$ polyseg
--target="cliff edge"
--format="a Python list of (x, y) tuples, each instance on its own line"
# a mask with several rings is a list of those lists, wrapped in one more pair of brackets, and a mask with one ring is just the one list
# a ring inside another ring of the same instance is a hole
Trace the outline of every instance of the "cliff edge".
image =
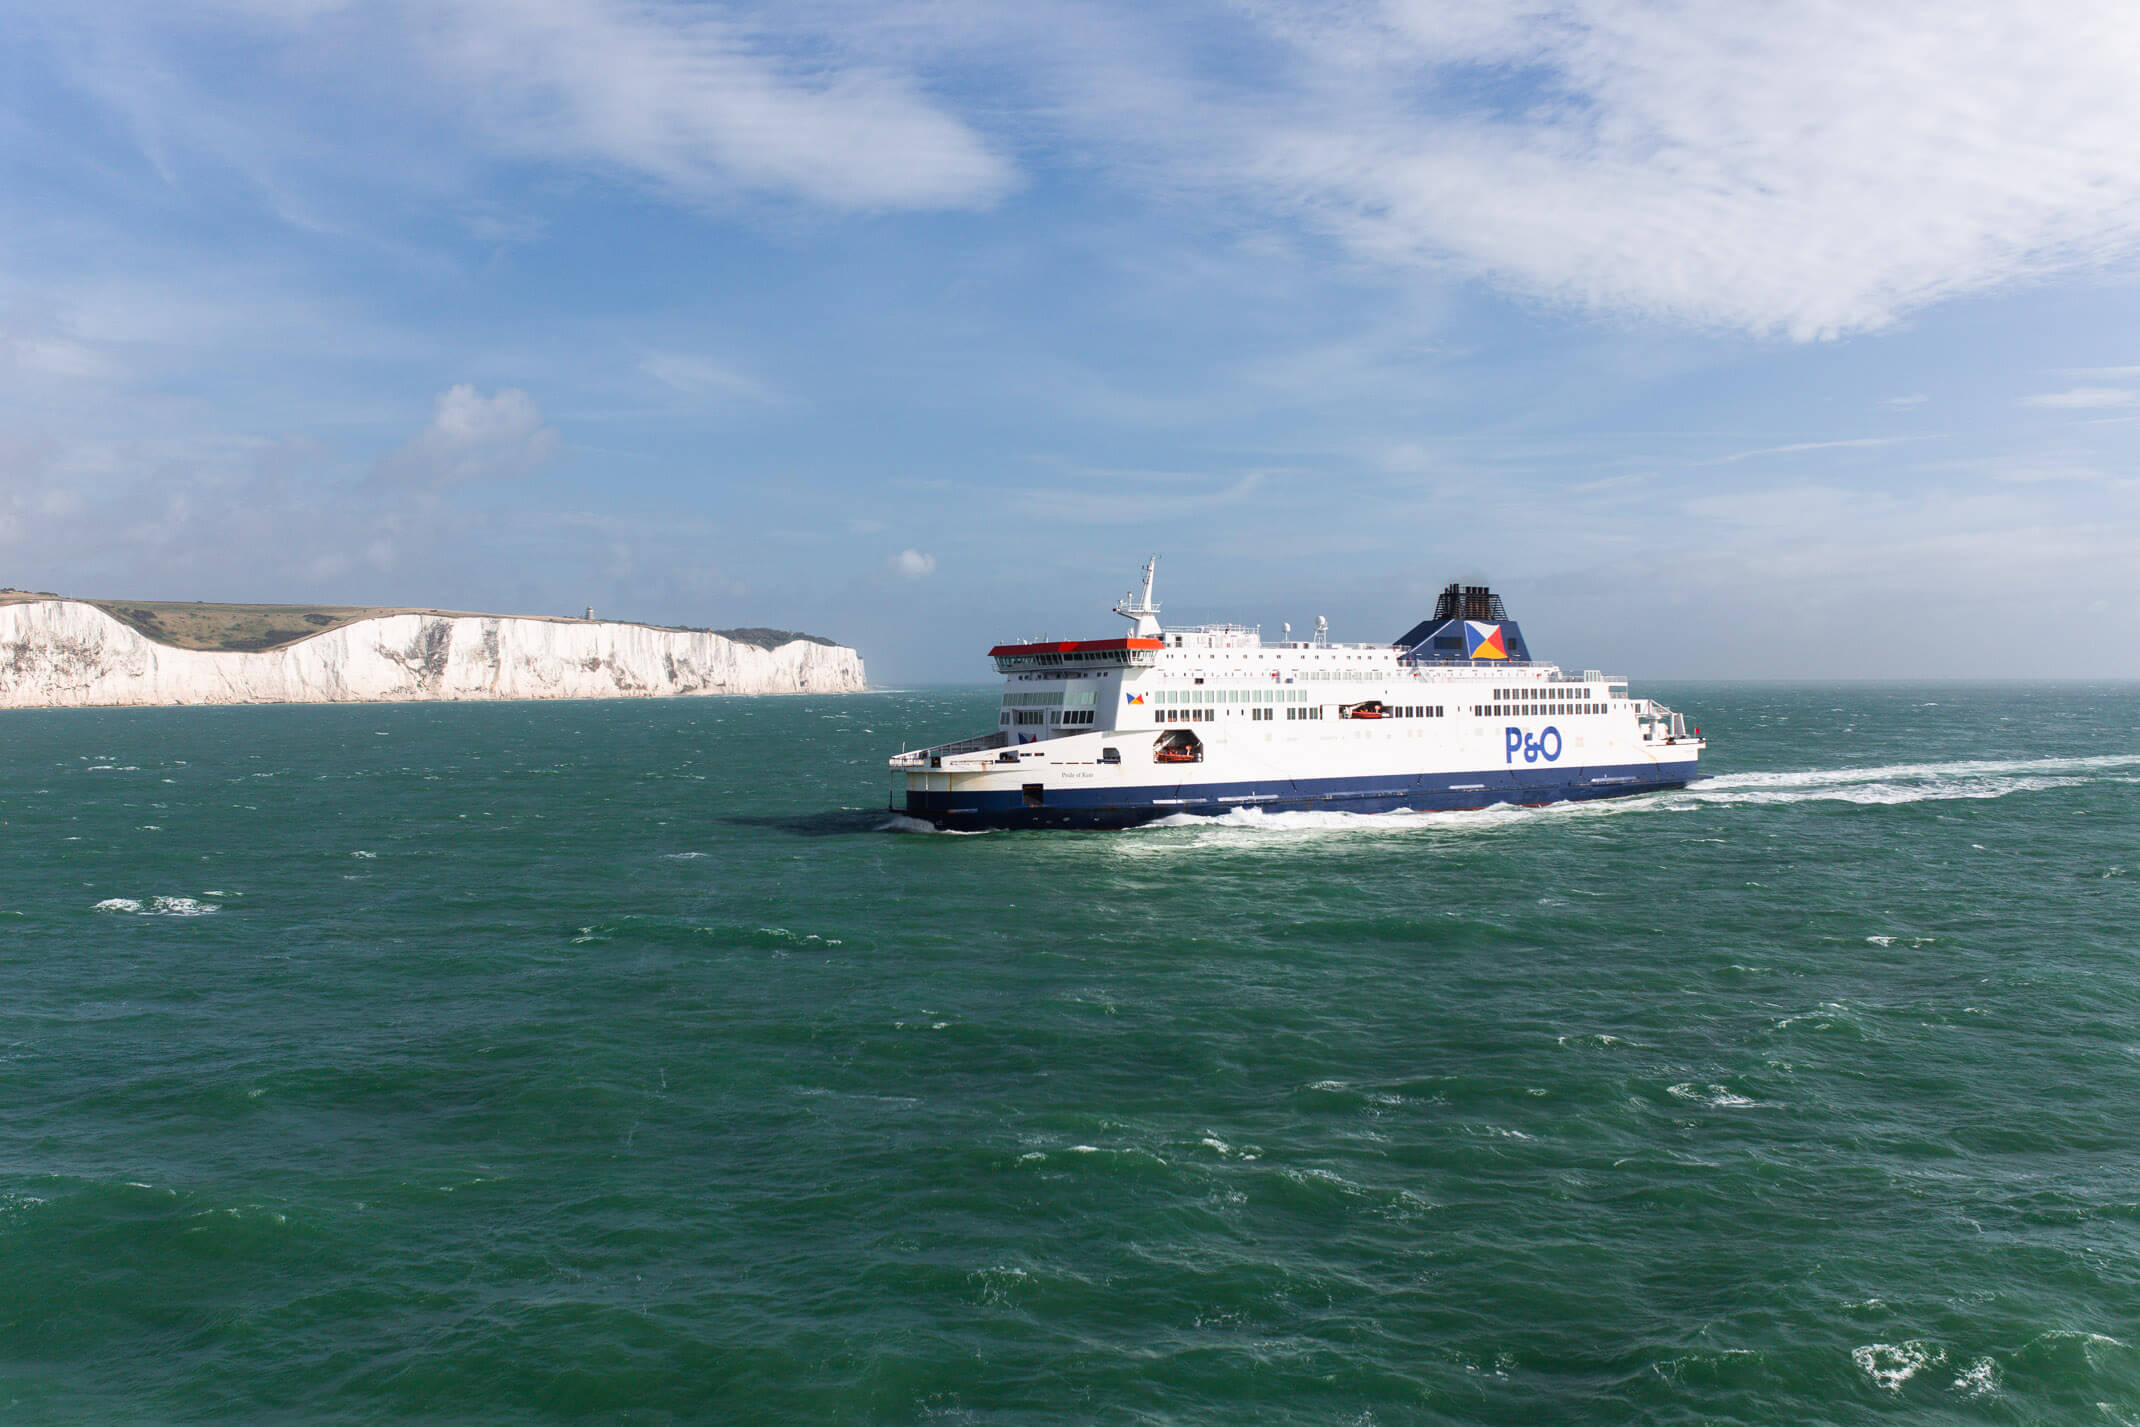
[(273, 649), (250, 653), (185, 649), (152, 640), (91, 604), (66, 598), (0, 602), (0, 707), (28, 707), (643, 697), (686, 695), (859, 691), (865, 687), (862, 661), (853, 649), (798, 638), (768, 649), (706, 631), (672, 630), (626, 623), (497, 616), (404, 613), (362, 618)]

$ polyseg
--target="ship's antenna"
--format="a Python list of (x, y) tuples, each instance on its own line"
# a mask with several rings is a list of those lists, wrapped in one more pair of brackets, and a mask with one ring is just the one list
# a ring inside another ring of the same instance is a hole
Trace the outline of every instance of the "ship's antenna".
[(1161, 627), (1158, 619), (1159, 607), (1152, 599), (1157, 554), (1144, 565), (1141, 591), (1134, 590), (1126, 593), (1114, 608), (1114, 612), (1132, 621), (1132, 637), (1160, 637)]

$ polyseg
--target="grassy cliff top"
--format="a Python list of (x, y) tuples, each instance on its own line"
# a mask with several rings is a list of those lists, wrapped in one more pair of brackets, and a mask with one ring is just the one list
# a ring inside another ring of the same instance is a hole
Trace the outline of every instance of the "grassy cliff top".
[(734, 641), (770, 650), (787, 643), (800, 641), (838, 648), (837, 641), (813, 634), (760, 627), (744, 627), (693, 632), (710, 632)]
[[(403, 614), (524, 618), (570, 623), (587, 622), (566, 617), (539, 615), (487, 616), (469, 612), (405, 607), (250, 604), (83, 599), (88, 603), (152, 640), (182, 649), (233, 652), (259, 652), (278, 648), (359, 620)], [(796, 640), (837, 647), (835, 641), (819, 636), (760, 627), (718, 630), (646, 625), (650, 628), (708, 632), (768, 650)], [(41, 592), (0, 589), (0, 604), (76, 597)]]

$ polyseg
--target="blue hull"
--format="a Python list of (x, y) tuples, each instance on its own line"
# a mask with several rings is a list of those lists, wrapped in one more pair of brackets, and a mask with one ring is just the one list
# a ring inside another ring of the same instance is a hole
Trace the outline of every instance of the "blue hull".
[(1102, 788), (1046, 787), (1035, 804), (1017, 789), (988, 792), (907, 791), (905, 814), (948, 830), (1051, 828), (1111, 829), (1138, 826), (1179, 814), (1216, 816), (1244, 806), (1275, 812), (1318, 810), (1368, 814), (1401, 810), (1446, 811), (1478, 809), (1497, 804), (1539, 805), (1563, 801), (1590, 800), (1683, 787), (1697, 770), (1667, 772), (1648, 764), (1581, 768), (1506, 770), (1403, 776)]

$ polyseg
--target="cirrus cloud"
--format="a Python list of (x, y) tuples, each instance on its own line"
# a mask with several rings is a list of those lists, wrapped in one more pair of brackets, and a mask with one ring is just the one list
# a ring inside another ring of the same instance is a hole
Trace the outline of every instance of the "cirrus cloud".
[(2130, 389), (2102, 387), (2078, 387), (2063, 392), (2038, 394), (2023, 398), (2022, 404), (2030, 407), (2061, 409), (2091, 409), (2120, 408), (2140, 404), (2140, 393)]

